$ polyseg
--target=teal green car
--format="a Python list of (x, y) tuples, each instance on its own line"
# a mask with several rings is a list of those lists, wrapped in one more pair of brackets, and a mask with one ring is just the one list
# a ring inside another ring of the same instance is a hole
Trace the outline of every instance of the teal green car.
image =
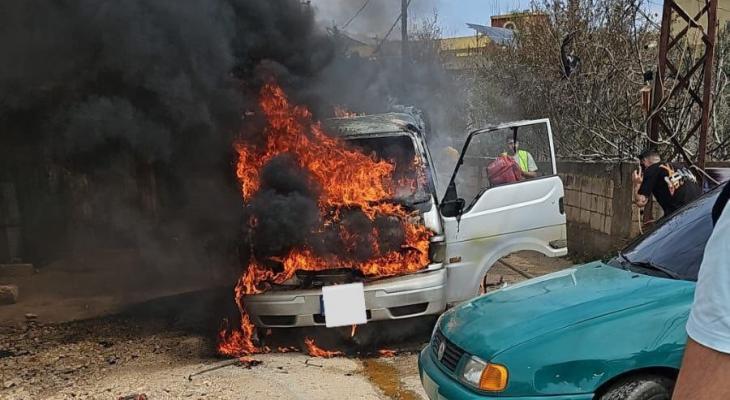
[(469, 301), (443, 314), (436, 324), (430, 343), (419, 354), (419, 367), (422, 384), (431, 399), (590, 400), (670, 400), (687, 339), (685, 330), (704, 247), (712, 230), (711, 210), (719, 191), (714, 190), (661, 222), (654, 230), (638, 238), (613, 259), (593, 262), (513, 285)]

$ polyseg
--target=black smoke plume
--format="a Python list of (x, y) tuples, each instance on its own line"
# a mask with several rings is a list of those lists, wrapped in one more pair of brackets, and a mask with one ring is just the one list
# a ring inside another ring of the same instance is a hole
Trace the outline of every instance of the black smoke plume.
[[(234, 172), (233, 139), (242, 134), (254, 139), (260, 132), (255, 123), (243, 118), (247, 111), (256, 113), (256, 97), (260, 84), (273, 75), (285, 85), (291, 82), (305, 82), (330, 62), (333, 53), (330, 38), (315, 26), (311, 8), (296, 0), (213, 0), (209, 1), (167, 0), (8, 0), (0, 3), (0, 179), (15, 183), (23, 211), (24, 257), (39, 264), (82, 248), (133, 246), (155, 267), (185, 263), (200, 267), (210, 254), (229, 254), (244, 215)], [(299, 196), (302, 209), (311, 206), (310, 196), (294, 188), (284, 189), (272, 176), (269, 190), (284, 204)], [(279, 228), (260, 224), (261, 238)], [(313, 214), (303, 212), (305, 220)]]

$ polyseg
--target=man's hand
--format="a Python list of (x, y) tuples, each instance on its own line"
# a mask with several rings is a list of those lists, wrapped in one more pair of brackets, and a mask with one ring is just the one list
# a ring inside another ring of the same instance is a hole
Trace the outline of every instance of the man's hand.
[(632, 171), (633, 193), (633, 201), (639, 208), (645, 207), (648, 202), (648, 198), (645, 196), (638, 193), (639, 190), (643, 182), (643, 174), (640, 169)]
[(632, 180), (634, 184), (635, 185), (639, 186), (642, 184), (643, 180), (643, 173), (639, 170), (641, 169), (637, 169), (633, 171), (632, 176)]

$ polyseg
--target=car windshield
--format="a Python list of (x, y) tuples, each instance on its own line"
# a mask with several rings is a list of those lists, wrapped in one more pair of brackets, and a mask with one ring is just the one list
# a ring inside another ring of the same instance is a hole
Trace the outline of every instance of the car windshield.
[(720, 192), (719, 188), (710, 192), (657, 224), (653, 230), (639, 237), (621, 252), (619, 256), (613, 259), (609, 264), (620, 267), (631, 268), (633, 271), (691, 281), (696, 281), (705, 246), (713, 227), (711, 215), (712, 208)]

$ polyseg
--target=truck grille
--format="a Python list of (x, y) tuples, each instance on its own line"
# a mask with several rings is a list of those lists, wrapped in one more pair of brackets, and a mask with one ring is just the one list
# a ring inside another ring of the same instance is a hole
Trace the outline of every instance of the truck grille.
[(439, 347), (444, 343), (444, 352), (442, 358), (439, 360), (441, 364), (449, 370), (454, 372), (461, 358), (465, 352), (457, 346), (444, 337), (440, 330), (437, 330), (432, 340), (431, 347), (438, 360)]

